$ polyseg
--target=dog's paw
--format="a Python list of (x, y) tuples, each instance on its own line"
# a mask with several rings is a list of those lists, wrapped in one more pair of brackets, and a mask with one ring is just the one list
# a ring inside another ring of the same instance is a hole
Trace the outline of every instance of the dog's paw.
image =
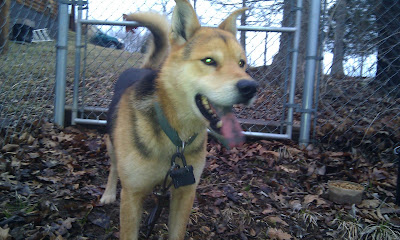
[(104, 193), (100, 200), (100, 203), (103, 204), (107, 204), (115, 202), (116, 198), (116, 195), (114, 194), (110, 194)]

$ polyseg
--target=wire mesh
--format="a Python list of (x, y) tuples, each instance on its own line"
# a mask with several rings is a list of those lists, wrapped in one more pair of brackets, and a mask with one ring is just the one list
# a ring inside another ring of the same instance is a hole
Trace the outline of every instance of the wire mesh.
[(369, 158), (390, 156), (395, 146), (399, 144), (400, 138), (400, 93), (400, 1), (338, 1), (326, 1), (324, 21), (322, 28), (325, 37), (322, 43), (324, 60), (321, 65), (321, 74), (318, 103), (318, 115), (314, 132), (314, 137), (329, 148), (338, 147), (344, 151), (351, 151), (362, 146)]
[(12, 1), (10, 0), (2, 0), (0, 4), (0, 102), (0, 146), (10, 142), (17, 142), (19, 138), (24, 138), (30, 136), (26, 134), (33, 127), (37, 126), (39, 120), (44, 118), (48, 119), (52, 117), (53, 101), (54, 76), (55, 66), (55, 41), (36, 41), (33, 44), (33, 29), (41, 29), (47, 33), (49, 38), (46, 40), (54, 40), (57, 30), (57, 5), (55, 1), (23, 0)]

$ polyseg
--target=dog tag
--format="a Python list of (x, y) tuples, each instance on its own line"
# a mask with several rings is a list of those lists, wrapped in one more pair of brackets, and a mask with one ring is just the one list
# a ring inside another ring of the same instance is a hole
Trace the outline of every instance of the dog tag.
[(195, 178), (193, 172), (193, 168), (190, 164), (189, 166), (185, 166), (181, 168), (177, 168), (171, 171), (170, 176), (174, 185), (175, 188), (180, 188), (178, 187), (190, 185), (195, 183)]

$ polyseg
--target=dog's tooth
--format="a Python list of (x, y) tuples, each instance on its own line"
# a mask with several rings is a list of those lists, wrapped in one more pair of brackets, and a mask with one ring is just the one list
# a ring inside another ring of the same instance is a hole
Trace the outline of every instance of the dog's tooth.
[(207, 107), (209, 107), (209, 103), (207, 98), (203, 96), (202, 95), (201, 101), (202, 99), (202, 104)]
[(221, 120), (217, 122), (216, 127), (218, 128), (222, 128), (222, 121)]

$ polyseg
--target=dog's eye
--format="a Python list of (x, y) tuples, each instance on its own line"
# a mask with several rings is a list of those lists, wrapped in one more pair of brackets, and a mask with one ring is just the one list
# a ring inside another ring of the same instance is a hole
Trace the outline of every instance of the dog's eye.
[(205, 57), (207, 58), (201, 59), (201, 60), (204, 64), (212, 66), (216, 66), (217, 64), (215, 60), (209, 57)]
[(239, 67), (243, 68), (245, 65), (246, 64), (244, 60), (242, 58), (239, 62)]

